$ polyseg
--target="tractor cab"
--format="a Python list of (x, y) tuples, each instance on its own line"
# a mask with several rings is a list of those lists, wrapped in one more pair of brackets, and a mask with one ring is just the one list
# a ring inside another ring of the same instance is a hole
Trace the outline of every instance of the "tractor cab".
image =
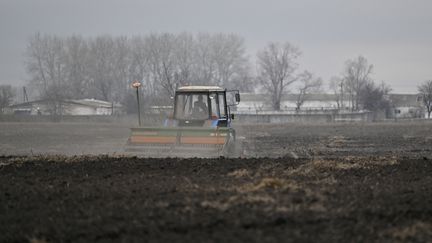
[(201, 127), (203, 126), (208, 127), (229, 127), (232, 117), (230, 111), (230, 106), (227, 102), (227, 92), (235, 92), (236, 103), (239, 102), (239, 96), (238, 91), (228, 91), (216, 86), (186, 86), (178, 89), (175, 96), (174, 115), (174, 119), (178, 126), (192, 126)]

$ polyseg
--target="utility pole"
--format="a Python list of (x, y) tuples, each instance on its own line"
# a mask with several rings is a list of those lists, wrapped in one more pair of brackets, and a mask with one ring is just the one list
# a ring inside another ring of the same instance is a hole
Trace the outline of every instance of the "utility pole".
[(341, 97), (340, 96), (341, 102), (341, 107), (343, 110), (344, 106), (344, 92), (343, 87), (344, 83), (344, 79), (341, 79), (340, 85), (340, 89)]
[(26, 87), (24, 85), (23, 87), (23, 101), (24, 103), (28, 102), (28, 96), (26, 91)]
[(141, 125), (141, 120), (140, 109), (141, 111), (140, 107), (139, 92), (139, 90), (140, 86), (141, 88), (141, 83), (139, 81), (135, 80), (132, 84), (132, 87), (136, 89), (137, 104), (138, 110), (138, 123), (140, 127)]

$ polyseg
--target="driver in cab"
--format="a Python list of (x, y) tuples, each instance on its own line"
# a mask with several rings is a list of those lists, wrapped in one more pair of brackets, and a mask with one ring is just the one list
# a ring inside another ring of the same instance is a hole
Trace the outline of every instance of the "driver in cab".
[(208, 108), (204, 101), (203, 102), (203, 97), (204, 96), (200, 95), (198, 96), (198, 100), (194, 102), (193, 112), (193, 116), (196, 118), (199, 118), (204, 119), (208, 118)]

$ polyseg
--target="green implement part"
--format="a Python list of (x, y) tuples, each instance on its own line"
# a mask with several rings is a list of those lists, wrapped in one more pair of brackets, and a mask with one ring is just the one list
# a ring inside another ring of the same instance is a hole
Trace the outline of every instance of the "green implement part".
[(213, 157), (224, 156), (229, 153), (229, 148), (233, 142), (235, 134), (233, 128), (223, 127), (216, 127), (212, 128), (204, 127), (166, 127), (162, 128), (148, 127), (138, 127), (136, 128), (131, 128), (131, 134), (126, 147), (126, 152), (136, 153), (138, 155), (148, 157), (165, 157), (169, 156), (182, 157)]

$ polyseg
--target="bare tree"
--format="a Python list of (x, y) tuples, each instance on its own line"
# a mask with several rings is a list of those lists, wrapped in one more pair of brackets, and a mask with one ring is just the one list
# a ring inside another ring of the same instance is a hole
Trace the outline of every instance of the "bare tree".
[(369, 65), (367, 59), (362, 56), (360, 56), (355, 59), (346, 61), (344, 72), (344, 79), (346, 83), (346, 90), (348, 95), (350, 99), (351, 110), (360, 110), (360, 93), (366, 83), (371, 80), (370, 75), (373, 69), (373, 65)]
[(129, 40), (130, 52), (129, 51), (130, 56), (129, 75), (129, 81), (134, 80), (144, 81), (144, 77), (146, 72), (147, 72), (146, 67), (147, 69), (147, 59), (148, 57), (146, 51), (145, 44), (146, 46), (145, 40), (143, 37), (139, 36), (135, 36)]
[(214, 60), (212, 57), (212, 39), (210, 34), (206, 33), (199, 33), (196, 38), (196, 45), (195, 60), (196, 66), (194, 83), (199, 84), (212, 84), (214, 79), (214, 73), (215, 65)]
[(26, 64), (27, 70), (31, 77), (30, 84), (38, 90), (41, 97), (51, 102), (51, 114), (58, 115), (62, 113), (62, 100), (69, 96), (69, 91), (67, 83), (67, 71), (65, 58), (66, 58), (63, 39), (53, 36), (43, 35), (37, 33), (30, 39), (26, 54), (27, 55)]
[(422, 84), (418, 86), (418, 90), (422, 98), (423, 102), (424, 105), (427, 111), (428, 117), (429, 118), (431, 117), (432, 109), (432, 80), (429, 80), (422, 83)]
[(332, 92), (333, 92), (337, 106), (338, 109), (340, 109), (344, 108), (345, 92), (345, 82), (343, 78), (336, 76), (332, 77), (331, 77), (329, 84), (329, 87)]
[(194, 41), (193, 36), (187, 33), (182, 33), (178, 35), (165, 33), (161, 34), (151, 34), (144, 39), (143, 48), (146, 61), (145, 70), (146, 70), (145, 75), (147, 86), (152, 87), (152, 95), (155, 95), (154, 99), (160, 99), (165, 100), (174, 95), (175, 90), (178, 85), (183, 85), (190, 84), (194, 71), (195, 66), (194, 59)]
[(94, 39), (89, 39), (89, 60), (88, 58), (89, 75), (91, 82), (90, 84), (92, 88), (90, 91), (90, 95), (96, 98), (101, 99), (107, 101), (112, 101), (114, 97), (114, 94), (116, 82), (119, 82), (116, 72), (119, 72), (116, 69), (116, 50), (117, 52), (116, 40), (112, 37), (108, 35), (99, 36)]
[(250, 69), (250, 65), (247, 55), (246, 57), (244, 39), (234, 34), (214, 34), (200, 33), (196, 39), (195, 62), (195, 71), (196, 75), (193, 82), (199, 84), (217, 85), (233, 89), (250, 90), (251, 86)]
[(0, 114), (3, 114), (4, 112), (4, 108), (8, 107), (11, 103), (14, 97), (14, 93), (11, 86), (9, 85), (0, 85)]
[(146, 39), (146, 52), (148, 56), (148, 66), (149, 78), (153, 84), (154, 90), (152, 91), (158, 94), (162, 94), (162, 100), (166, 100), (173, 96), (174, 94), (177, 83), (177, 71), (175, 51), (176, 49), (176, 40), (175, 35), (166, 33), (164, 34), (153, 34), (149, 35)]
[(229, 88), (240, 88), (247, 85), (235, 84), (240, 81), (247, 75), (248, 63), (245, 53), (244, 41), (243, 38), (233, 34), (225, 35), (227, 34), (217, 34), (213, 36), (213, 44), (212, 48), (213, 53), (213, 57), (215, 65), (215, 72), (214, 83), (219, 86), (223, 86)]
[(196, 64), (194, 59), (196, 54), (195, 41), (193, 35), (185, 32), (176, 36), (175, 60), (176, 66), (177, 66), (175, 74), (175, 78), (176, 82), (180, 85), (186, 85), (192, 82), (193, 77), (195, 70)]
[(388, 99), (386, 98), (391, 90), (391, 88), (383, 82), (379, 85), (376, 85), (374, 81), (368, 80), (363, 86), (360, 92), (359, 97), (360, 102), (364, 109), (371, 111), (386, 110), (390, 108), (390, 104)]
[(84, 98), (88, 96), (89, 82), (90, 78), (88, 74), (88, 52), (89, 50), (87, 42), (80, 36), (72, 36), (65, 39), (64, 45), (65, 51), (65, 58), (67, 85), (71, 97), (76, 99), (80, 98)]
[(287, 42), (283, 44), (277, 43), (271, 43), (257, 54), (258, 68), (258, 74), (257, 78), (271, 97), (271, 103), (274, 110), (280, 110), (282, 94), (283, 94), (287, 86), (288, 86), (297, 80), (297, 78), (294, 74), (298, 67), (297, 58), (299, 57), (300, 53), (299, 49)]
[(114, 38), (114, 43), (113, 58), (114, 56), (113, 65), (113, 88), (112, 101), (117, 102), (121, 102), (127, 94), (128, 88), (130, 87), (129, 72), (131, 64), (130, 50), (130, 46), (127, 38), (123, 36)]
[(307, 99), (309, 94), (312, 93), (316, 93), (321, 89), (322, 83), (322, 79), (318, 77), (314, 77), (314, 75), (308, 71), (304, 71), (303, 73), (298, 76), (298, 80), (299, 84), (297, 88), (298, 93), (297, 95), (296, 106), (296, 110), (300, 110), (301, 107)]

